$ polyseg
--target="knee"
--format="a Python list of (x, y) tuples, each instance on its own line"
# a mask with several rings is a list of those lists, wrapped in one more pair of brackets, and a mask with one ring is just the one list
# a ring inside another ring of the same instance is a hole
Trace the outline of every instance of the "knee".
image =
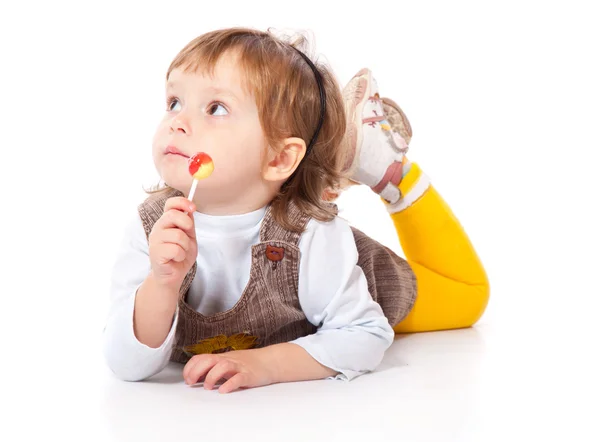
[(471, 286), (470, 293), (468, 295), (469, 299), (468, 304), (468, 308), (465, 309), (465, 314), (463, 321), (462, 328), (472, 326), (479, 321), (479, 320), (483, 315), (489, 303), (490, 291), (490, 286), (487, 280), (484, 284)]
[(437, 296), (422, 296), (421, 300), (417, 299), (417, 303), (407, 317), (394, 327), (395, 333), (404, 333), (449, 330), (472, 327), (482, 317), (488, 305), (490, 293), (490, 285), (486, 280), (483, 284), (454, 286), (452, 290), (435, 292)]

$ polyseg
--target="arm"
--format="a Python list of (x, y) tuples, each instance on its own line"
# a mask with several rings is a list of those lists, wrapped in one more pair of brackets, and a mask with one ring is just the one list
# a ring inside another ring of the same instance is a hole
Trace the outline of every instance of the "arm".
[(301, 262), (299, 285), (299, 295), (300, 303), (308, 320), (319, 328), (317, 333), (294, 340), (292, 343), (300, 346), (318, 362), (338, 373), (337, 379), (350, 380), (364, 373), (374, 370), (382, 360), (385, 352), (393, 342), (394, 333), (379, 304), (375, 302), (369, 292), (366, 278), (361, 268), (357, 265), (358, 255), (353, 234), (347, 222), (338, 217), (332, 221), (325, 223), (312, 220), (299, 245), (304, 258)]
[(183, 371), (183, 378), (188, 385), (192, 385), (204, 379), (204, 388), (211, 391), (220, 379), (228, 379), (219, 388), (219, 393), (229, 393), (240, 388), (246, 388), (263, 386), (275, 383), (322, 379), (335, 374), (335, 370), (323, 366), (301, 347), (290, 343), (283, 343), (257, 349), (232, 351), (219, 354), (201, 354), (193, 356), (186, 364)]
[(274, 383), (302, 381), (305, 380), (317, 380), (336, 375), (336, 371), (323, 365), (317, 361), (301, 346), (290, 343), (282, 343), (254, 350), (257, 355), (272, 372), (271, 377)]
[[(127, 227), (113, 269), (110, 290), (110, 301), (107, 319), (103, 334), (103, 353), (108, 366), (116, 376), (124, 380), (133, 381), (143, 380), (161, 371), (169, 362), (177, 320), (176, 304), (171, 309), (165, 306), (153, 309), (152, 302), (159, 295), (148, 276), (150, 272), (150, 263), (148, 251), (148, 243), (140, 220), (137, 214)], [(155, 334), (146, 332), (152, 328), (154, 323), (158, 330)], [(153, 311), (158, 313), (153, 315)]]
[(376, 368), (381, 361), (385, 351), (393, 343), (394, 333), (380, 307), (371, 297), (365, 276), (361, 268), (357, 266), (358, 254), (351, 229), (344, 220), (337, 218), (329, 223), (311, 221), (301, 240), (300, 247), (302, 256), (299, 274), (299, 300), (308, 320), (319, 327), (317, 333), (284, 343), (257, 349), (235, 351), (219, 354), (203, 354), (193, 356), (184, 368), (183, 376), (186, 383), (192, 385), (204, 379), (204, 389), (212, 389), (219, 380), (228, 379), (218, 390), (222, 393), (228, 393), (242, 387), (257, 387), (275, 383), (319, 379), (335, 376), (339, 379), (348, 380)]
[(177, 309), (177, 303), (171, 300), (177, 299), (178, 292), (170, 291), (158, 283), (150, 272), (137, 291), (134, 308), (133, 323), (134, 334), (140, 342), (152, 348), (158, 348), (164, 343), (172, 328), (174, 316)]

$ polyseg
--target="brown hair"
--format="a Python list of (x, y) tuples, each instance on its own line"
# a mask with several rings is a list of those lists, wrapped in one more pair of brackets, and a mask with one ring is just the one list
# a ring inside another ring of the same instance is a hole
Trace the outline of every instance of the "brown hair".
[[(175, 57), (167, 71), (167, 81), (173, 69), (180, 68), (187, 72), (212, 71), (221, 56), (229, 50), (236, 51), (246, 80), (245, 88), (255, 97), (261, 125), (270, 146), (277, 146), (286, 137), (300, 137), (308, 145), (318, 125), (321, 111), (319, 90), (315, 75), (308, 64), (294, 48), (304, 51), (307, 41), (306, 37), (298, 34), (293, 41), (287, 42), (271, 33), (245, 28), (229, 28), (206, 33), (189, 42)], [(288, 219), (287, 206), (292, 201), (305, 213), (321, 221), (329, 221), (336, 215), (332, 205), (322, 199), (326, 189), (338, 189), (340, 185), (342, 164), (344, 156), (342, 142), (346, 128), (344, 105), (340, 88), (333, 74), (324, 64), (313, 62), (321, 75), (326, 95), (326, 109), (323, 124), (311, 151), (302, 161), (296, 171), (284, 185), (271, 203), (272, 213), (276, 221), (288, 230), (296, 230)]]

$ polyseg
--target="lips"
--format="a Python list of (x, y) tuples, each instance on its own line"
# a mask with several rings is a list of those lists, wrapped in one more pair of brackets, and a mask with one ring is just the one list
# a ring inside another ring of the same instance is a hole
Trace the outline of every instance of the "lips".
[(165, 154), (170, 154), (177, 155), (181, 156), (185, 158), (189, 158), (189, 156), (183, 153), (178, 149), (174, 146), (170, 145), (165, 149)]

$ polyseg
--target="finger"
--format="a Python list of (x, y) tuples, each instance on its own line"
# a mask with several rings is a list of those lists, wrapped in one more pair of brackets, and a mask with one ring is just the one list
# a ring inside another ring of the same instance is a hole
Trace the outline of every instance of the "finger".
[(191, 220), (191, 224), (187, 220), (185, 225), (189, 224), (189, 227), (179, 227), (185, 230), (189, 237), (193, 239), (196, 239), (194, 220), (193, 214), (196, 210), (196, 207), (194, 203), (182, 197), (178, 197), (176, 198), (171, 198), (171, 200), (176, 200), (171, 202), (171, 204), (167, 204), (170, 200), (165, 204), (164, 213), (171, 212), (175, 212), (180, 213), (188, 220)]
[(239, 365), (235, 362), (227, 359), (223, 359), (213, 367), (208, 373), (205, 378), (204, 383), (204, 388), (208, 390), (212, 390), (217, 382), (222, 379), (228, 379), (230, 378), (239, 372)]
[(191, 225), (189, 229), (184, 232), (190, 237), (188, 238), (190, 238), (195, 241), (196, 239), (195, 221), (193, 215), (193, 214), (188, 215), (188, 216), (191, 221)]
[(196, 383), (207, 374), (207, 372), (219, 362), (220, 358), (216, 357), (213, 355), (207, 355), (208, 357), (200, 359), (192, 366), (191, 366), (185, 379), (185, 380), (188, 385), (192, 385)]
[(196, 365), (205, 363), (207, 359), (209, 359), (211, 355), (205, 354), (196, 355), (191, 358), (186, 364), (183, 371), (182, 375), (186, 384), (191, 385), (195, 384), (199, 378), (193, 379), (191, 375)]
[(240, 388), (250, 386), (248, 379), (248, 373), (237, 373), (232, 377), (224, 383), (218, 389), (219, 393), (229, 393), (234, 391)]
[(160, 246), (159, 259), (159, 264), (165, 264), (169, 262), (169, 261), (182, 262), (186, 259), (186, 251), (177, 244), (171, 244), (167, 243)]
[(178, 210), (182, 212), (195, 212), (196, 208), (195, 204), (184, 197), (172, 197), (167, 200), (164, 207), (164, 212), (166, 212), (173, 209)]
[(175, 244), (181, 247), (184, 251), (188, 251), (190, 247), (190, 238), (184, 231), (174, 228), (163, 230), (160, 236), (160, 242), (166, 244)]
[(191, 357), (185, 365), (182, 374), (184, 381), (188, 376), (191, 369), (199, 360), (204, 359), (210, 355), (202, 354), (200, 355), (195, 355)]
[(171, 210), (164, 212), (156, 224), (160, 227), (158, 228), (165, 230), (171, 228), (177, 228), (183, 231), (191, 237), (195, 237), (194, 226), (194, 222), (192, 218), (177, 210), (171, 208)]

